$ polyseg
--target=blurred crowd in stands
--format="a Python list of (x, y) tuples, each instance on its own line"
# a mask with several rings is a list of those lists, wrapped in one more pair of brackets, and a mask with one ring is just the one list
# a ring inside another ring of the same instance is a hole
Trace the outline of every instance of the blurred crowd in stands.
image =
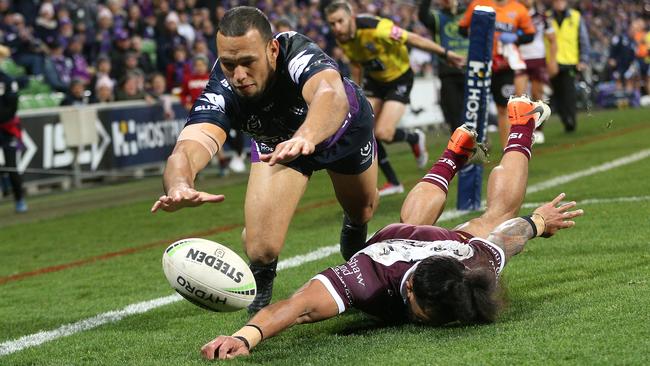
[[(202, 85), (192, 80), (205, 80), (217, 55), (215, 39), (218, 24), (226, 9), (238, 5), (251, 5), (262, 8), (278, 31), (296, 30), (312, 38), (341, 64), (343, 71), (347, 71), (342, 51), (337, 48), (327, 25), (320, 14), (318, 1), (300, 0), (221, 1), (197, 0), (0, 0), (0, 43), (10, 48), (13, 56), (2, 67), (19, 79), (23, 95), (35, 92), (59, 93), (62, 104), (92, 103), (142, 99), (157, 100), (166, 94), (179, 95), (186, 105), (191, 100), (192, 86)], [(594, 90), (602, 82), (610, 81), (611, 89), (647, 93), (650, 88), (648, 73), (650, 37), (647, 24), (650, 17), (650, 0), (581, 0), (569, 3), (581, 11), (587, 22), (592, 44), (591, 76), (587, 78)], [(358, 12), (390, 18), (405, 29), (425, 35), (428, 31), (417, 19), (417, 7), (414, 1), (380, 1), (358, 0), (352, 2)], [(411, 59), (415, 73), (431, 73), (436, 61), (431, 55), (414, 50)], [(547, 8), (551, 0), (539, 0), (540, 8)]]

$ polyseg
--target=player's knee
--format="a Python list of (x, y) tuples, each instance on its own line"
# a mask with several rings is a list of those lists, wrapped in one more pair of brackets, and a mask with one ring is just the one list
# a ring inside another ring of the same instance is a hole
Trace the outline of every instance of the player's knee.
[(249, 238), (248, 240), (244, 241), (244, 245), (246, 253), (251, 262), (256, 263), (270, 263), (277, 258), (278, 258), (281, 250), (281, 245), (272, 245), (274, 244), (266, 241), (253, 240)]
[(350, 220), (356, 225), (361, 225), (365, 224), (370, 221), (374, 214), (375, 208), (375, 202), (370, 203), (359, 210), (357, 212), (347, 213)]
[(395, 128), (384, 127), (380, 127), (375, 129), (375, 137), (379, 140), (383, 142), (392, 142), (394, 138), (395, 130)]

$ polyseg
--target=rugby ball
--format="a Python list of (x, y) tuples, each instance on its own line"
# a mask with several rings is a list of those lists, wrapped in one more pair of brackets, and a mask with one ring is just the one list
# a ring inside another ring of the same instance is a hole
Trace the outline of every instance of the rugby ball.
[(253, 300), (256, 293), (256, 283), (252, 273), (244, 260), (232, 250), (218, 243), (209, 240), (197, 238), (189, 238), (175, 242), (168, 247), (163, 254), (162, 262), (164, 274), (172, 287), (186, 299), (196, 305), (209, 310), (220, 312), (231, 312), (246, 308)]

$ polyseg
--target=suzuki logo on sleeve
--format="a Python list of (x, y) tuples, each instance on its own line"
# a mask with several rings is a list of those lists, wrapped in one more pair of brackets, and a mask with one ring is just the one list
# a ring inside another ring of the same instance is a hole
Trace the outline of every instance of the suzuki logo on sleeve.
[(294, 57), (289, 63), (288, 69), (291, 77), (293, 81), (297, 84), (299, 83), (299, 79), (303, 72), (314, 55), (312, 54), (306, 54), (306, 49)]
[(202, 101), (210, 103), (211, 105), (215, 107), (214, 110), (216, 110), (220, 112), (225, 113), (225, 101), (223, 96), (218, 94), (212, 93), (206, 93), (200, 97), (199, 100)]

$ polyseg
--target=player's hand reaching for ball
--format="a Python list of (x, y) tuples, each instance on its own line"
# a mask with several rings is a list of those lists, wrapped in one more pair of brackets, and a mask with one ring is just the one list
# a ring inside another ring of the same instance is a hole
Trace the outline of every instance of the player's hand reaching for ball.
[(240, 356), (245, 356), (251, 354), (246, 344), (241, 339), (230, 336), (220, 336), (205, 345), (201, 349), (202, 357), (208, 360), (219, 359), (231, 359)]
[(277, 145), (274, 151), (270, 154), (260, 154), (260, 160), (268, 163), (272, 166), (278, 163), (284, 163), (292, 161), (302, 155), (311, 155), (315, 150), (315, 144), (303, 137), (294, 137)]
[(168, 190), (167, 194), (160, 197), (154, 204), (151, 209), (152, 214), (153, 213), (161, 209), (164, 211), (171, 212), (176, 211), (185, 207), (192, 207), (201, 205), (208, 202), (213, 203), (221, 202), (225, 199), (224, 195), (216, 195), (195, 190), (187, 185), (179, 185)]
[(558, 231), (562, 229), (573, 227), (576, 223), (572, 219), (579, 216), (582, 216), (584, 212), (582, 209), (574, 210), (570, 210), (576, 207), (576, 202), (574, 201), (559, 204), (565, 198), (565, 194), (561, 193), (553, 200), (537, 208), (533, 214), (539, 215), (543, 218), (545, 225), (544, 233), (541, 235), (544, 237), (549, 237), (553, 235)]

